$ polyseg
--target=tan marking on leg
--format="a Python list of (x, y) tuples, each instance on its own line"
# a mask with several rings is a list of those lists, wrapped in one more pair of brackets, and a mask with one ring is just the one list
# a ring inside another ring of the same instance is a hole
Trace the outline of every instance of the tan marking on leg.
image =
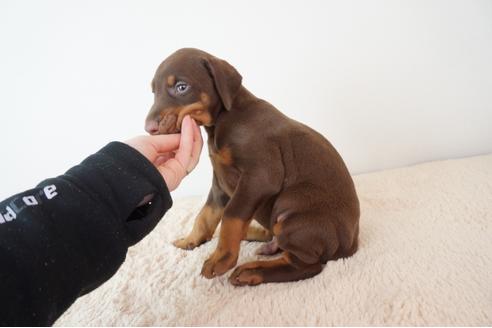
[(204, 264), (202, 270), (202, 275), (209, 279), (223, 274), (236, 265), (240, 247), (240, 242), (245, 237), (247, 230), (250, 221), (237, 218), (224, 218), (222, 221), (218, 246), (211, 256)]
[(269, 231), (264, 228), (263, 227), (250, 225), (247, 232), (246, 237), (245, 239), (249, 241), (269, 241), (272, 239), (272, 235)]
[(237, 286), (250, 285), (257, 285), (264, 282), (264, 277), (262, 273), (261, 274), (261, 269), (273, 268), (280, 267), (290, 264), (287, 258), (286, 252), (284, 252), (283, 256), (279, 258), (267, 261), (255, 261), (244, 264), (236, 268), (229, 278), (229, 280), (232, 284)]
[(285, 262), (289, 264), (292, 264), (292, 260), (290, 258), (290, 253), (285, 251), (282, 255), (282, 258), (284, 258)]
[(255, 269), (250, 270), (246, 269), (238, 273), (236, 272), (237, 268), (233, 273), (229, 279), (230, 283), (237, 286), (247, 285), (254, 286), (260, 284), (264, 282), (264, 279), (262, 275), (254, 270)]
[(282, 232), (282, 224), (281, 222), (277, 222), (273, 227), (273, 234), (276, 236), (280, 235)]
[(222, 221), (222, 224), (220, 233), (220, 237), (219, 243), (217, 249), (220, 251), (229, 251), (236, 255), (239, 251), (240, 241), (243, 240), (246, 235), (247, 230), (249, 225), (249, 221), (237, 218), (232, 219), (230, 218)]
[(193, 228), (189, 235), (185, 238), (179, 239), (174, 242), (174, 245), (179, 248), (188, 249), (192, 249), (201, 244), (211, 239), (222, 217), (223, 212), (223, 208), (213, 207), (206, 204), (201, 210), (195, 220)]
[(262, 267), (266, 268), (273, 267), (284, 264), (288, 264), (290, 263), (287, 258), (286, 252), (284, 252), (281, 257), (275, 259), (263, 261), (254, 261), (246, 263), (240, 266), (240, 268), (245, 269), (253, 269), (257, 268)]
[(287, 217), (287, 213), (284, 212), (278, 216), (276, 222), (273, 227), (273, 233), (276, 237), (277, 236), (281, 234), (283, 229), (282, 224), (282, 223)]

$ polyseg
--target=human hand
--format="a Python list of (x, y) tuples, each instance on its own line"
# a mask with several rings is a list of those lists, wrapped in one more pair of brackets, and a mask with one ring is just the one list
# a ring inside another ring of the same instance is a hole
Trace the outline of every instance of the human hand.
[(203, 141), (200, 130), (194, 120), (187, 115), (183, 120), (180, 134), (139, 136), (126, 141), (125, 143), (138, 151), (154, 164), (163, 177), (169, 190), (172, 191), (178, 187), (183, 178), (195, 168), (198, 163), (203, 144)]

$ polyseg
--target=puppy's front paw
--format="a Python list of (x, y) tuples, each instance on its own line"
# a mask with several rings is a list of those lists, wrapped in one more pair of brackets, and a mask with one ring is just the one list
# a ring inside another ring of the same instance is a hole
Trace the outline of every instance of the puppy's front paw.
[(215, 251), (209, 259), (204, 262), (201, 273), (205, 278), (210, 279), (222, 275), (237, 264), (237, 256), (235, 256), (230, 252), (221, 252)]
[(201, 243), (197, 242), (188, 238), (189, 237), (184, 237), (186, 238), (181, 238), (174, 241), (173, 244), (175, 247), (187, 250), (191, 250), (203, 243)]

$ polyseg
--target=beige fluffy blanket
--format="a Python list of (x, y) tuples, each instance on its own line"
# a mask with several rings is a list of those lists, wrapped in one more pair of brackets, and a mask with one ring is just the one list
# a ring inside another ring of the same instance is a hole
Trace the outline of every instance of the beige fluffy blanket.
[[(216, 239), (192, 251), (176, 249), (171, 242), (189, 231), (205, 198), (191, 198), (178, 200), (154, 231), (141, 243), (130, 249), (126, 261), (116, 275), (107, 283), (87, 296), (81, 298), (58, 320), (57, 325), (279, 325), (492, 325), (492, 155), (463, 159), (435, 162), (404, 168), (360, 175), (354, 178), (361, 203), (360, 249), (353, 257), (328, 263), (320, 275), (304, 281), (278, 284), (266, 284), (255, 287), (232, 287), (227, 280), (228, 275), (212, 280), (203, 279), (200, 275), (202, 263), (216, 246)], [(256, 259), (254, 252), (260, 243), (242, 242), (239, 264)]]

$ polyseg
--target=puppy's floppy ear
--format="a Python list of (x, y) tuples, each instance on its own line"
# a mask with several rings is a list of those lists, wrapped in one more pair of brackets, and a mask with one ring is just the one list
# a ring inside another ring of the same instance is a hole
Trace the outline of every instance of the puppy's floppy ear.
[(204, 63), (211, 76), (214, 81), (214, 84), (219, 95), (226, 110), (230, 110), (232, 106), (233, 101), (239, 90), (242, 81), (242, 77), (233, 66), (228, 63), (224, 60), (215, 57), (205, 58)]

